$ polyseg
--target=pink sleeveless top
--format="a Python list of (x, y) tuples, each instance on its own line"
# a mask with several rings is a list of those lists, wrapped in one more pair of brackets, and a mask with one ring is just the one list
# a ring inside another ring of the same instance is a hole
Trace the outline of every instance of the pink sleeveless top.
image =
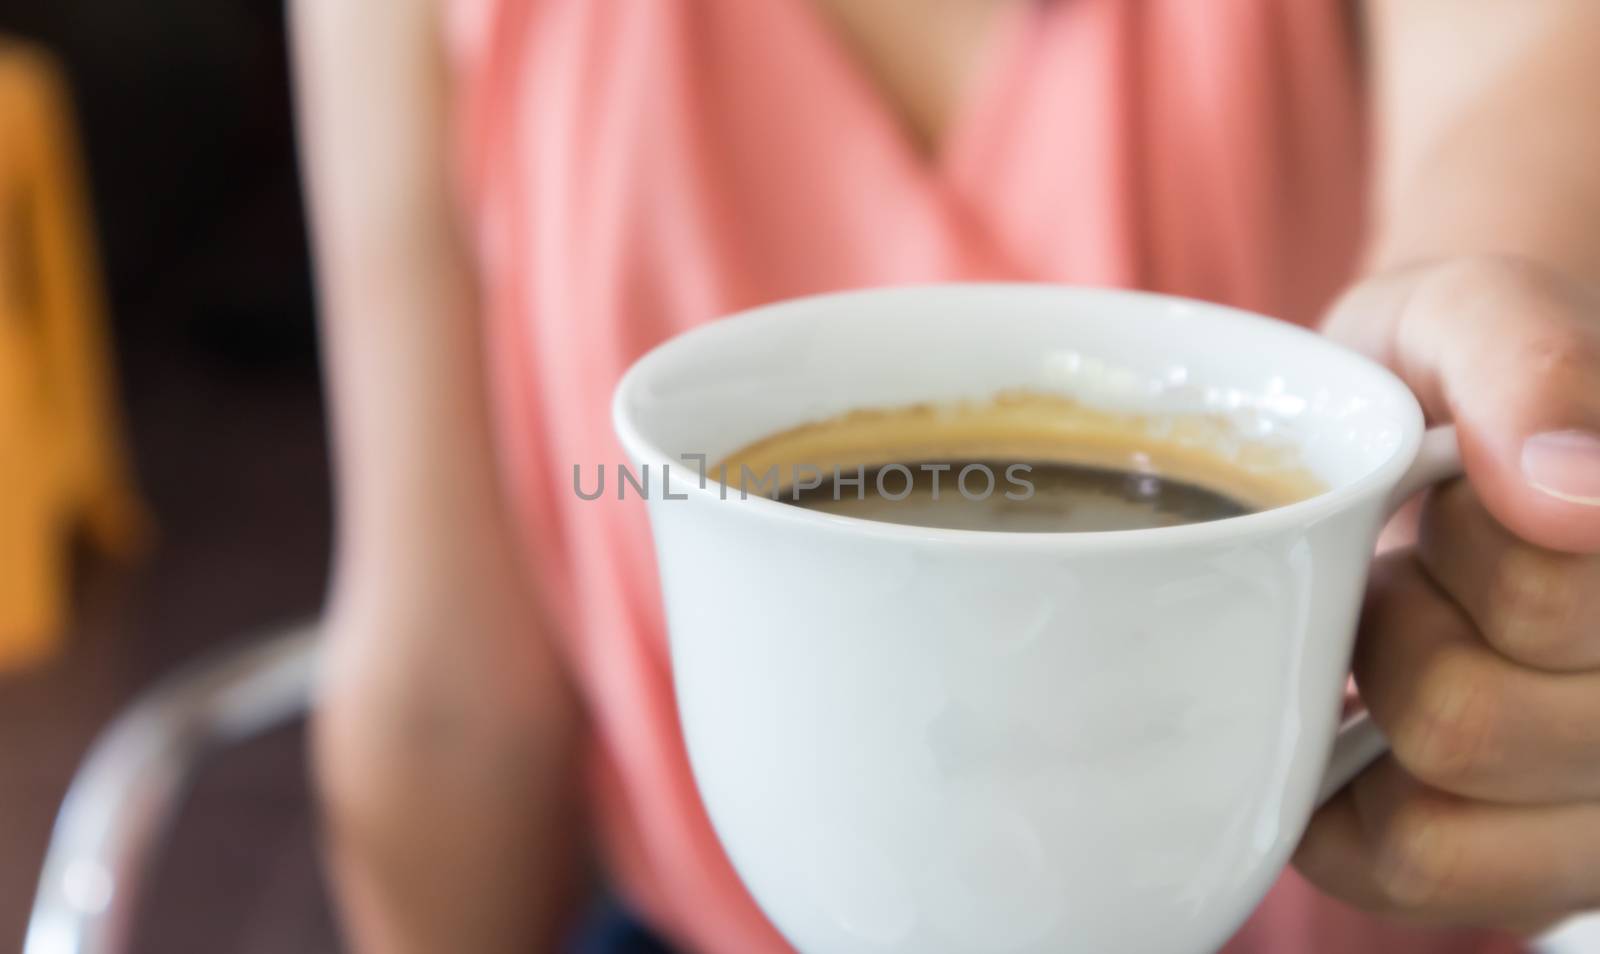
[[(683, 949), (718, 954), (758, 954), (788, 950), (743, 889), (713, 834), (693, 784), (676, 716), (650, 539), (642, 503), (580, 500), (572, 490), (572, 466), (624, 460), (608, 423), (609, 393), (626, 366), (654, 344), (706, 320), (777, 299), (857, 286), (963, 279), (1037, 280), (1149, 288), (1228, 303), (1309, 322), (1354, 268), (1363, 205), (1360, 78), (1348, 9), (1330, 0), (1186, 0), (1013, 2), (989, 46), (986, 65), (935, 156), (924, 155), (809, 0), (448, 0), (448, 28), (460, 121), (463, 197), (481, 266), (496, 412), (509, 487), (549, 610), (593, 716), (595, 805), (612, 879), (629, 902)], [(1388, 927), (1322, 897), (1288, 873), (1228, 952), (1490, 952), (1514, 946)]]

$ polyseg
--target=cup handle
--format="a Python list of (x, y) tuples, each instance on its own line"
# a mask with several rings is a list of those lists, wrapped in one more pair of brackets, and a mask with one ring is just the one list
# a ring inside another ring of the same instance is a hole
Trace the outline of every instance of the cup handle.
[[(1316, 801), (1319, 807), (1389, 748), (1378, 726), (1363, 712), (1348, 718), (1338, 732)], [(1424, 435), (1416, 458), (1388, 498), (1387, 509), (1390, 517), (1407, 501), (1421, 491), (1441, 481), (1460, 476), (1463, 470), (1454, 424), (1429, 429)]]

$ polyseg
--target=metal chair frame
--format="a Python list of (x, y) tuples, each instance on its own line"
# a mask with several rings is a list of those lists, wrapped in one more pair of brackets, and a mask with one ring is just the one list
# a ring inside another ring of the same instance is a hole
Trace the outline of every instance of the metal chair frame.
[(72, 781), (56, 821), (24, 942), (24, 954), (122, 954), (129, 949), (135, 913), (159, 848), (204, 757), (295, 721), (310, 709), (317, 666), (317, 630), (308, 624), (202, 661), (163, 680), (134, 701), (96, 740)]

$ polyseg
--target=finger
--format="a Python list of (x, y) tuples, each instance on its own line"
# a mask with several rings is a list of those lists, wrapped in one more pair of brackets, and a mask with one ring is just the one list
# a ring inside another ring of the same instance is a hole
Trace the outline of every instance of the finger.
[(1381, 553), (1415, 544), (1419, 532), (1423, 498), (1419, 497), (1405, 503), (1385, 525), (1381, 532), (1375, 552)]
[(1570, 912), (1600, 905), (1600, 879), (1595, 878), (1596, 857), (1600, 855), (1600, 806), (1588, 804), (1538, 808), (1503, 806), (1465, 800), (1428, 788), (1407, 774), (1392, 757), (1378, 761), (1316, 814), (1294, 857), (1297, 868), (1321, 889), (1361, 908), (1437, 923), (1488, 925), (1528, 931)]
[(1600, 668), (1600, 558), (1546, 550), (1518, 540), (1487, 513), (1472, 486), (1458, 480), (1431, 493), (1424, 512), (1417, 553), (1429, 576), (1465, 610), (1483, 638), (1511, 661), (1551, 671), (1571, 671)]
[(1373, 355), (1394, 369), (1417, 394), (1431, 420), (1456, 422), (1465, 469), (1491, 513), (1517, 536), (1546, 548), (1576, 552), (1600, 552), (1600, 305), (1591, 291), (1534, 265), (1500, 258), (1415, 267), (1361, 283), (1333, 309), (1325, 326), (1327, 333)]
[(1562, 802), (1600, 796), (1600, 673), (1547, 673), (1514, 664), (1479, 639), (1466, 614), (1425, 576), (1411, 551), (1396, 551), (1375, 561), (1354, 660), (1354, 677), (1368, 711), (1389, 739), (1393, 753), (1409, 772), (1433, 787), (1464, 796), (1500, 802), (1531, 803)]

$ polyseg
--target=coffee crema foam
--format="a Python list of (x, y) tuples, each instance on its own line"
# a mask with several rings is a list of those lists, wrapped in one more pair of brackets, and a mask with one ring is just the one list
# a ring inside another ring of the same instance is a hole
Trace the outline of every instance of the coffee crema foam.
[(927, 461), (968, 461), (1044, 463), (1150, 475), (1207, 489), (1262, 511), (1322, 494), (1327, 485), (1304, 465), (1296, 448), (1245, 437), (1224, 415), (1195, 413), (1144, 415), (1094, 408), (1060, 395), (1023, 391), (1003, 393), (989, 400), (860, 409), (770, 435), (732, 453), (713, 469), (731, 489), (772, 496), (773, 485), (761, 486), (762, 476), (777, 472), (780, 493), (787, 491), (804, 469), (813, 469), (829, 481), (835, 473)]

